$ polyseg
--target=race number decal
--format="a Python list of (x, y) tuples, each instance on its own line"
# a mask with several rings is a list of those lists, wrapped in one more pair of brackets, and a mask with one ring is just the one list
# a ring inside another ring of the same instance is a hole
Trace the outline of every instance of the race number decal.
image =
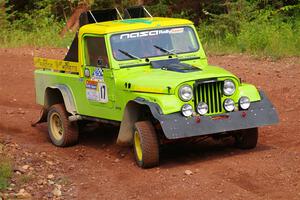
[(107, 103), (108, 102), (108, 98), (107, 87), (105, 83), (101, 82), (99, 84), (99, 101), (103, 103)]
[(86, 95), (88, 100), (104, 103), (106, 103), (108, 102), (108, 98), (107, 87), (105, 83), (94, 80), (87, 80), (86, 83)]

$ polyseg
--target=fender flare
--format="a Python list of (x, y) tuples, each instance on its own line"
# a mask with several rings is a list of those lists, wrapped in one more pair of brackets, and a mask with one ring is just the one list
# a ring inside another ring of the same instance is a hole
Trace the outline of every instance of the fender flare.
[(51, 86), (46, 88), (45, 93), (44, 106), (45, 104), (48, 108), (47, 101), (48, 101), (46, 95), (47, 95), (46, 93), (48, 88), (54, 89), (58, 89), (61, 92), (66, 109), (70, 114), (75, 115), (77, 114), (77, 111), (75, 102), (73, 98), (73, 96), (71, 90), (67, 87), (69, 86), (63, 85), (58, 85), (54, 86)]
[(60, 97), (61, 96), (55, 96), (48, 94), (51, 92), (48, 90), (57, 90), (61, 93), (62, 99), (63, 103), (64, 102), (66, 110), (73, 116), (77, 114), (76, 104), (75, 104), (71, 90), (65, 85), (58, 85), (54, 86), (50, 86), (45, 89), (44, 96), (44, 105), (42, 109), (41, 110), (39, 117), (36, 121), (32, 121), (30, 125), (35, 126), (40, 123), (48, 121), (47, 120), (47, 116), (49, 107), (56, 103), (61, 102)]
[(142, 98), (138, 98), (136, 99), (128, 102), (126, 105), (122, 121), (121, 123), (119, 132), (117, 140), (117, 144), (120, 145), (124, 146), (128, 146), (132, 144), (133, 137), (133, 133), (134, 123), (138, 121), (143, 108), (148, 107), (151, 112), (153, 117), (157, 119), (160, 117), (158, 116), (162, 114), (162, 111), (158, 104), (150, 102)]

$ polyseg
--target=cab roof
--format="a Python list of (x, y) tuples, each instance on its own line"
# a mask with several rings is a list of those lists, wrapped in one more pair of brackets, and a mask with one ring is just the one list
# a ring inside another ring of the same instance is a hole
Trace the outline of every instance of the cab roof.
[(155, 17), (151, 18), (138, 18), (119, 20), (109, 21), (97, 23), (89, 24), (82, 26), (79, 31), (79, 36), (83, 36), (82, 35), (87, 33), (94, 34), (106, 34), (123, 32), (127, 32), (146, 29), (158, 28), (174, 26), (188, 25), (192, 25), (193, 24), (190, 20), (173, 18)]

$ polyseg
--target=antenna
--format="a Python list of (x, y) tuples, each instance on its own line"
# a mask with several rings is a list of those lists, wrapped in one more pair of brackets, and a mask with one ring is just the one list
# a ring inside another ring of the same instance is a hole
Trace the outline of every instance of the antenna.
[(90, 10), (87, 12), (89, 12), (95, 22), (96, 24), (97, 22), (97, 20), (96, 19)]
[(142, 7), (147, 14), (152, 18), (153, 18), (153, 17), (143, 5)]
[(118, 8), (115, 7), (116, 10), (121, 20), (123, 20), (123, 18), (121, 14), (118, 9)]

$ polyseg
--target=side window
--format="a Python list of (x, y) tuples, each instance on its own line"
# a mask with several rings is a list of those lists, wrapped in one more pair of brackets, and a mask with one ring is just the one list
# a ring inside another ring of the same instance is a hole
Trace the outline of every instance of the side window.
[(85, 37), (85, 64), (89, 66), (97, 66), (98, 61), (100, 58), (103, 62), (103, 64), (107, 69), (109, 65), (107, 53), (106, 48), (105, 41), (103, 37), (94, 37), (89, 36)]

